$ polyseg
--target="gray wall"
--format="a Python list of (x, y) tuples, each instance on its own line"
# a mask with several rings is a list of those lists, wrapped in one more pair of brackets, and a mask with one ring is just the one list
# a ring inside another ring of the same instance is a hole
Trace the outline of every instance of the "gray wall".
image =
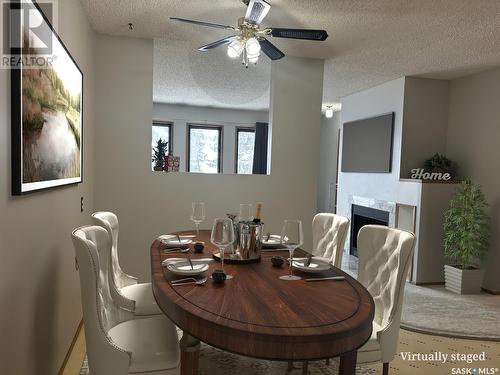
[(500, 162), (500, 107), (499, 103), (500, 91), (500, 68), (452, 81), (451, 85), (447, 150), (448, 156), (459, 163), (462, 175), (470, 177), (473, 181), (482, 185), (485, 194), (490, 206), (493, 228), (493, 236), (490, 248), (489, 256), (485, 264), (487, 272), (483, 287), (496, 291), (500, 291), (500, 231), (500, 177), (498, 166)]
[[(74, 252), (70, 237), (72, 229), (89, 221), (89, 216), (93, 209), (93, 186), (94, 86), (94, 55), (93, 50), (94, 34), (91, 30), (79, 1), (75, 0), (59, 1), (59, 34), (84, 73), (84, 183), (77, 186), (66, 187), (15, 198), (11, 196), (10, 97), (10, 71), (0, 69), (0, 249), (1, 253), (0, 270), (1, 277), (0, 290), (1, 309), (0, 314), (0, 374), (54, 374), (58, 372), (82, 316), (80, 304), (79, 278), (74, 266)], [(85, 198), (85, 211), (80, 214), (80, 196)]]
[(223, 126), (223, 173), (234, 173), (235, 169), (235, 156), (236, 126), (255, 126), (255, 122), (269, 122), (269, 111), (264, 111), (242, 110), (180, 105), (176, 105), (159, 103), (154, 103), (153, 108), (153, 120), (169, 121), (174, 123), (173, 132), (173, 137), (174, 155), (181, 157), (180, 171), (186, 171), (186, 144), (187, 123), (219, 125)]
[(191, 201), (203, 201), (207, 202), (207, 218), (201, 228), (210, 228), (213, 218), (223, 216), (228, 212), (237, 212), (240, 203), (264, 202), (263, 219), (269, 232), (281, 231), (283, 218), (301, 218), (304, 222), (306, 241), (311, 242), (311, 220), (316, 211), (317, 180), (319, 160), (319, 142), (323, 73), (323, 61), (289, 57), (272, 66), (271, 92), (280, 94), (271, 96), (270, 121), (273, 135), (271, 176), (177, 174), (155, 173), (151, 171), (151, 120), (153, 116), (152, 91), (153, 48), (152, 41), (105, 36), (98, 36), (97, 51), (99, 58), (97, 73), (96, 182), (96, 209), (116, 211), (120, 219), (120, 255), (123, 267), (143, 280), (150, 279), (149, 251), (152, 241), (160, 234), (193, 227), (189, 219)]
[(407, 77), (406, 76), (405, 83), (402, 144), (400, 174), (401, 178), (409, 178), (411, 169), (423, 167), (425, 160), (438, 152), (445, 153), (448, 121), (449, 81)]
[(340, 112), (335, 112), (333, 117), (329, 119), (323, 116), (321, 121), (320, 140), (320, 161), (318, 181), (318, 212), (333, 212), (336, 199), (336, 186), (335, 188), (338, 161), (337, 159), (339, 134), (341, 114)]

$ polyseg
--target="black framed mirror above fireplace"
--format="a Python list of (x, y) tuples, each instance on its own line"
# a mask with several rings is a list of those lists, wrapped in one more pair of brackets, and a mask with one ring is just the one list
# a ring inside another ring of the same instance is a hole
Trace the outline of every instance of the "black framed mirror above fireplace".
[(372, 208), (353, 204), (351, 210), (351, 223), (350, 246), (350, 254), (357, 257), (358, 256), (357, 245), (357, 239), (358, 233), (361, 228), (366, 225), (381, 225), (388, 226), (389, 222), (389, 212), (387, 211)]

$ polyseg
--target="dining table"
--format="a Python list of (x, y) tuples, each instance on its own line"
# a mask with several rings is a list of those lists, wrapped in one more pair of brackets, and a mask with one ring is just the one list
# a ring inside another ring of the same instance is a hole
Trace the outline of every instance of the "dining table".
[[(282, 267), (273, 267), (270, 259), (274, 256), (288, 257), (288, 251), (269, 249), (262, 251), (260, 261), (249, 264), (224, 264), (224, 270), (234, 278), (218, 284), (211, 279), (201, 285), (174, 286), (170, 282), (181, 277), (168, 271), (162, 264), (165, 259), (177, 257), (187, 258), (185, 253), (166, 252), (161, 241), (157, 238), (151, 246), (151, 265), (153, 293), (159, 307), (168, 318), (183, 331), (180, 346), (181, 357), (180, 366), (181, 375), (198, 375), (200, 342), (236, 354), (265, 360), (284, 361), (310, 361), (340, 357), (339, 373), (343, 375), (355, 374), (357, 350), (367, 342), (372, 333), (372, 323), (374, 315), (374, 301), (365, 287), (351, 276), (332, 265), (329, 269), (313, 275), (293, 271), (303, 279), (295, 281), (282, 280), (278, 277), (288, 274), (289, 269), (286, 262)], [(198, 235), (191, 230), (172, 233), (181, 237), (188, 236), (195, 241), (204, 242), (203, 253), (196, 253), (191, 249), (189, 255), (191, 259), (210, 258), (219, 250), (210, 243), (210, 230), (200, 230)], [(219, 261), (208, 261), (209, 266), (204, 276), (209, 277), (214, 270), (222, 268)], [(344, 276), (343, 280), (305, 281), (312, 277)], [(307, 253), (300, 248), (295, 251), (297, 256), (303, 256)]]

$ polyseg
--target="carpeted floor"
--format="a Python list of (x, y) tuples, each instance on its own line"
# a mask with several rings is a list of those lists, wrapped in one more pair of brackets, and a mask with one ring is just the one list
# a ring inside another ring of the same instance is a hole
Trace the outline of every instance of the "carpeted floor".
[[(498, 367), (500, 367), (500, 342), (487, 342), (434, 336), (401, 330), (397, 357), (390, 363), (390, 375), (447, 375), (452, 374), (452, 369), (462, 368), (479, 369), (485, 368), (492, 369), (488, 374), (498, 374)], [(287, 364), (282, 362), (273, 362), (253, 359), (224, 352), (206, 345), (202, 345), (199, 375), (286, 375)], [(444, 363), (437, 361), (411, 361), (403, 359), (401, 352), (406, 352), (426, 354), (438, 352), (445, 354), (478, 354), (485, 352), (487, 361), (468, 363), (466, 361), (448, 360)], [(330, 366), (326, 366), (324, 361), (310, 362), (309, 375), (337, 375), (337, 361), (332, 361)], [(378, 375), (382, 373), (381, 364), (375, 364), (370, 366), (358, 367), (356, 374), (369, 374)], [(296, 363), (295, 368), (289, 375), (301, 375), (301, 363)], [(85, 360), (79, 375), (88, 375), (88, 369), (86, 360)]]
[(486, 293), (475, 295), (458, 295), (448, 291), (442, 286), (422, 287), (407, 283), (405, 293), (402, 317), (402, 327), (419, 331), (430, 332), (435, 334), (450, 335), (458, 337), (500, 340), (500, 295), (494, 295)]
[[(473, 295), (459, 295), (448, 291), (442, 286), (418, 286), (406, 282), (404, 301), (401, 322), (401, 327), (420, 332), (463, 338), (479, 339), (500, 341), (500, 295), (495, 295), (484, 293)], [(355, 277), (357, 276), (357, 258), (348, 255), (343, 258), (342, 269)]]

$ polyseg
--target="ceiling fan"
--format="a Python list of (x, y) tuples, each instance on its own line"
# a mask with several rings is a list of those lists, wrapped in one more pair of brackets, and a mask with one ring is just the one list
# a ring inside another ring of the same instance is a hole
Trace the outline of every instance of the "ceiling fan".
[(305, 29), (276, 28), (270, 27), (271, 28), (260, 29), (260, 25), (272, 7), (267, 0), (242, 0), (247, 6), (246, 15), (238, 20), (238, 26), (236, 27), (193, 20), (174, 17), (170, 17), (173, 20), (208, 27), (236, 31), (236, 34), (202, 46), (198, 50), (204, 52), (221, 46), (228, 45), (227, 53), (230, 58), (234, 58), (242, 57), (242, 63), (248, 68), (249, 63), (257, 64), (261, 51), (272, 60), (279, 60), (286, 55), (269, 41), (266, 37), (297, 39), (319, 41), (323, 41), (327, 39), (328, 35), (325, 30)]

